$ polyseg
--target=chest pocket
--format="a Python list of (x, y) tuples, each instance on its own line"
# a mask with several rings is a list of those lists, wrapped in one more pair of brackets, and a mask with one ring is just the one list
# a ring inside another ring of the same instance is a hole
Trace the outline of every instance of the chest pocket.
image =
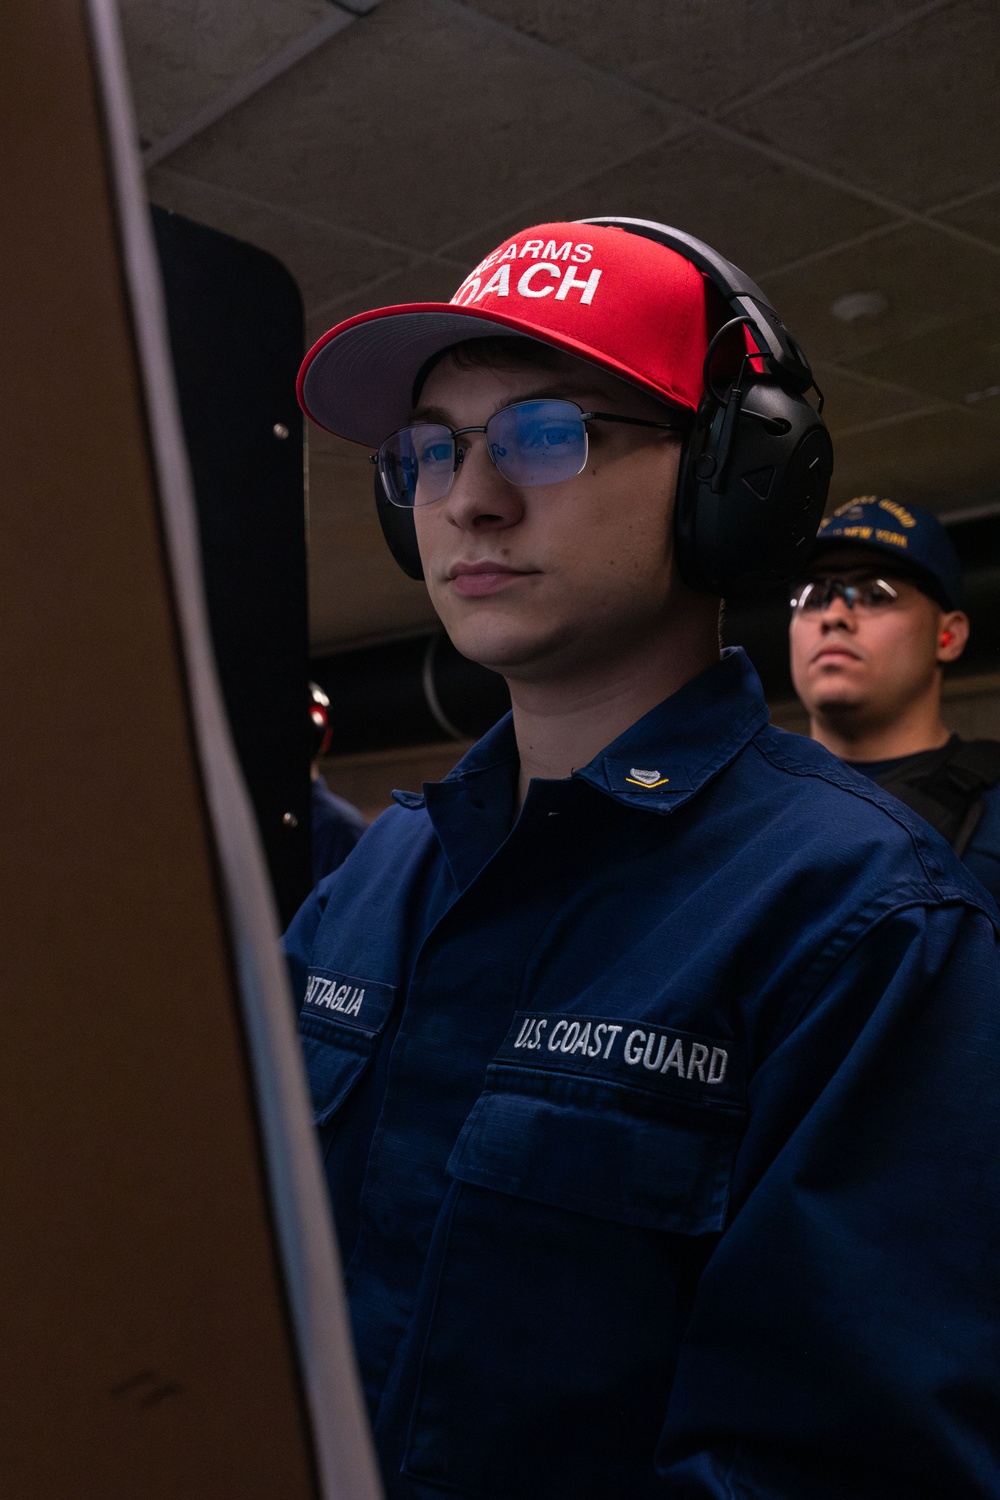
[(731, 1047), (709, 1039), (645, 1026), (519, 1013), (487, 1076), (488, 1089), (472, 1111), (448, 1165), (457, 1180), (551, 1205), (635, 1225), (686, 1234), (720, 1231), (724, 1224), (733, 1159), (743, 1116), (743, 1081)]
[(731, 1176), (744, 1121), (744, 1081), (731, 1043), (626, 1022), (521, 1014), (487, 1072), (486, 1089), (473, 1108), (447, 1164), (453, 1183), (427, 1310), (405, 1471), (415, 1479), (492, 1500), (538, 1495), (588, 1500), (659, 1493), (653, 1457), (667, 1406), (677, 1351), (698, 1278), (726, 1222)]
[(447, 1167), (456, 1180), (555, 1207), (627, 1224), (690, 1235), (718, 1232), (724, 1227), (737, 1134), (735, 1118), (648, 1118), (632, 1109), (615, 1109), (613, 1101), (588, 1099), (578, 1086), (559, 1081), (545, 1086), (542, 1098), (526, 1092), (487, 1094), (478, 1101)]
[(376, 1038), (384, 1027), (391, 1012), (395, 991), (395, 986), (326, 969), (312, 969), (309, 974), (305, 998), (299, 1017), (299, 1032), (317, 1125), (325, 1125), (341, 1106), (371, 1060)]

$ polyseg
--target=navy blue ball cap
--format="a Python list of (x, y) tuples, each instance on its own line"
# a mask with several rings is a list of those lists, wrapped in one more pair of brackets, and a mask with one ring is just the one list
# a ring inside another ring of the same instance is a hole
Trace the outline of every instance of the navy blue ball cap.
[(812, 557), (813, 562), (830, 544), (855, 545), (883, 553), (892, 558), (899, 572), (912, 576), (913, 582), (946, 609), (963, 608), (962, 569), (955, 547), (946, 529), (933, 513), (915, 505), (905, 505), (892, 499), (870, 495), (859, 497), (842, 506), (821, 522)]

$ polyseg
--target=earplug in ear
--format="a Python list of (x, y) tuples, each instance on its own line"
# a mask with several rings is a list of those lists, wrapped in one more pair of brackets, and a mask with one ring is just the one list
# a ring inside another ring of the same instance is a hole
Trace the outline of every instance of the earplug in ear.
[(951, 631), (945, 631), (941, 633), (940, 641), (941, 647), (946, 647), (950, 645), (953, 638)]

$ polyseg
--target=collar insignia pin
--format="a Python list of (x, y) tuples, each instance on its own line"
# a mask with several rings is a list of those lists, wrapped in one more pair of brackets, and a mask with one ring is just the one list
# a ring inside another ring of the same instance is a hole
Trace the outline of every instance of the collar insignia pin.
[(659, 770), (638, 769), (633, 767), (625, 779), (629, 782), (639, 785), (647, 789), (651, 789), (669, 782), (669, 778), (660, 776)]

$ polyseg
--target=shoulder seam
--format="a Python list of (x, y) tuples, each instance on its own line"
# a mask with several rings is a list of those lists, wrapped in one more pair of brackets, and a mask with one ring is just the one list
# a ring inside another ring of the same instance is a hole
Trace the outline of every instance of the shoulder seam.
[(831, 773), (811, 765), (795, 764), (775, 747), (767, 747), (762, 741), (763, 736), (759, 733), (750, 741), (761, 755), (777, 768), (800, 777), (812, 777), (867, 802), (893, 821), (908, 837), (914, 852), (927, 878), (943, 897), (943, 885), (947, 884), (946, 872), (933, 859), (933, 854), (910, 823), (908, 815), (903, 815), (903, 805), (899, 804), (899, 812), (891, 804), (891, 795), (858, 777), (859, 785), (855, 785), (853, 774), (850, 780)]
[(782, 1031), (782, 1040), (793, 1032), (811, 1003), (858, 947), (869, 939), (882, 924), (908, 910), (919, 908), (937, 910), (947, 906), (960, 906), (985, 917), (1000, 938), (1000, 929), (996, 917), (970, 894), (952, 887), (940, 892), (935, 886), (933, 900), (921, 892), (919, 885), (898, 887), (893, 893), (885, 895), (856, 914), (855, 922), (846, 929), (840, 929), (816, 956), (797, 988), (802, 997), (800, 1003)]

